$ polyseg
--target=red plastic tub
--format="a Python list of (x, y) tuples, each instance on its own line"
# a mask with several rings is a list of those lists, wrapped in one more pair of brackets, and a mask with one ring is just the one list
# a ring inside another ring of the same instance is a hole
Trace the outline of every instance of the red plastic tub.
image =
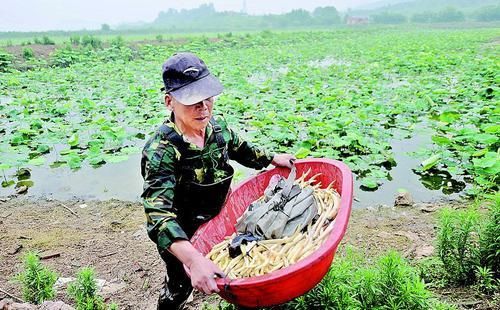
[[(305, 159), (296, 161), (297, 178), (310, 168), (312, 174), (322, 173), (317, 179), (325, 187), (334, 180), (334, 187), (341, 196), (341, 202), (340, 209), (336, 218), (330, 225), (334, 225), (332, 232), (323, 245), (308, 257), (286, 268), (261, 276), (238, 279), (218, 279), (217, 284), (220, 290), (219, 295), (231, 303), (246, 307), (262, 307), (282, 304), (306, 293), (319, 283), (327, 272), (330, 266), (337, 248), (346, 230), (350, 214), (353, 194), (353, 184), (352, 173), (346, 165), (339, 161), (327, 159)], [(251, 203), (262, 195), (271, 178), (275, 173), (287, 177), (291, 170), (284, 168), (275, 168), (252, 177), (239, 184), (232, 192), (219, 215), (199, 228), (190, 241), (204, 256), (210, 251), (212, 247), (222, 241), (224, 237), (234, 233), (236, 221)]]

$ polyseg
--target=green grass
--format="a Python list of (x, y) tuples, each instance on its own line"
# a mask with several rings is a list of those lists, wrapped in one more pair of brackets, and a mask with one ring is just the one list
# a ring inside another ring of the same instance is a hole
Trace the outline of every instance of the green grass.
[[(352, 248), (348, 248), (342, 255), (337, 255), (329, 271), (323, 280), (314, 288), (306, 294), (284, 305), (274, 307), (270, 309), (289, 310), (311, 310), (340, 309), (344, 310), (361, 309), (406, 309), (410, 310), (427, 309), (455, 309), (455, 307), (439, 301), (433, 297), (432, 293), (428, 291), (418, 275), (418, 271), (396, 252), (391, 251), (371, 261), (364, 257), (363, 253)], [(223, 302), (219, 305), (210, 306), (206, 303), (205, 309), (237, 309), (232, 305)]]
[[(474, 286), (478, 292), (488, 295), (498, 294), (500, 286), (499, 274), (500, 254), (500, 213), (499, 194), (497, 193), (486, 200), (478, 202), (466, 208), (457, 210), (449, 208), (442, 209), (439, 215), (439, 222), (437, 230), (437, 254), (418, 263), (421, 277), (432, 287), (443, 288), (450, 286)], [(488, 208), (484, 213), (479, 207), (482, 204), (487, 204)]]
[(356, 255), (347, 251), (345, 256), (336, 258), (329, 272), (323, 281), (309, 293), (288, 304), (284, 309), (409, 309), (433, 309), (438, 302), (432, 298), (432, 296), (418, 276), (416, 270), (412, 267), (396, 252), (392, 251), (378, 258), (373, 265)]
[(478, 253), (477, 252), (478, 248), (477, 231), (479, 219), (479, 214), (477, 210), (472, 208), (463, 210), (455, 210), (446, 208), (441, 212), (438, 231), (437, 240), (438, 245), (437, 249), (445, 269), (452, 281), (461, 284), (469, 284), (474, 282), (474, 270), (477, 264)]
[(489, 206), (489, 214), (480, 231), (479, 248), (479, 257), (480, 265), (488, 269), (493, 273), (493, 277), (499, 280), (500, 278), (500, 194), (497, 193), (493, 198), (493, 202)]

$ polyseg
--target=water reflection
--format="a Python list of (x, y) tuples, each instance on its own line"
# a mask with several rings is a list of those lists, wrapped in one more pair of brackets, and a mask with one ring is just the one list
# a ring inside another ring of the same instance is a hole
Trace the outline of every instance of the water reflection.
[(433, 131), (425, 127), (421, 127), (413, 132), (413, 137), (407, 138), (407, 134), (403, 132), (396, 134), (396, 138), (392, 141), (391, 145), (395, 161), (398, 164), (389, 170), (390, 178), (374, 191), (368, 191), (362, 187), (361, 180), (355, 179), (355, 187), (354, 194), (356, 199), (353, 203), (355, 207), (367, 207), (379, 205), (393, 205), (395, 198), (400, 190), (404, 189), (410, 193), (415, 202), (433, 202), (441, 200), (456, 199), (466, 186), (464, 182), (454, 180), (450, 177), (443, 178), (433, 181), (428, 178), (431, 176), (423, 176), (418, 174), (416, 169), (420, 164), (423, 159), (412, 156), (411, 154), (423, 148), (429, 148), (432, 144), (431, 136)]
[[(32, 167), (30, 181), (36, 185), (29, 189), (27, 195), (33, 198), (38, 198), (42, 197), (63, 200), (67, 200), (76, 198), (81, 199), (93, 199), (104, 200), (113, 198), (122, 200), (133, 201), (138, 201), (142, 190), (142, 178), (140, 174), (140, 154), (130, 155), (129, 160), (117, 163), (110, 163), (98, 168), (94, 168), (90, 166), (84, 166), (77, 170), (72, 170), (65, 166), (54, 168), (46, 167)], [(0, 196), (5, 196), (15, 193), (14, 189), (10, 187), (0, 189)]]
[[(87, 165), (77, 170), (71, 170), (65, 165), (59, 167), (52, 165), (22, 169), (17, 173), (13, 171), (8, 171), (0, 189), (0, 196), (6, 196), (14, 193), (22, 186), (28, 187), (27, 196), (34, 198), (46, 197), (62, 200), (75, 199), (93, 199), (104, 200), (113, 198), (130, 201), (139, 201), (143, 183), (140, 173), (140, 164), (141, 154), (130, 155), (128, 160), (117, 163), (108, 163), (100, 167), (92, 167)], [(392, 206), (395, 197), (402, 188), (408, 190), (416, 202), (430, 202), (438, 200), (458, 198), (459, 194), (467, 187), (464, 181), (454, 179), (449, 173), (441, 171), (434, 171), (418, 172), (415, 168), (419, 166), (421, 159), (410, 156), (409, 154), (432, 144), (430, 130), (422, 129), (411, 138), (407, 139), (407, 134), (403, 133), (391, 143), (392, 148), (397, 165), (389, 165), (388, 170), (389, 176), (387, 181), (374, 191), (363, 190), (360, 180), (355, 179), (355, 207), (366, 207), (384, 204)], [(236, 172), (234, 182), (239, 182), (257, 172), (232, 162)], [(51, 153), (48, 157), (55, 155)]]
[(459, 193), (463, 191), (466, 187), (466, 182), (454, 179), (452, 175), (448, 172), (435, 169), (430, 169), (432, 170), (422, 172), (417, 170), (412, 171), (419, 176), (419, 181), (427, 188), (431, 190), (441, 190), (445, 194), (449, 195), (455, 193)]

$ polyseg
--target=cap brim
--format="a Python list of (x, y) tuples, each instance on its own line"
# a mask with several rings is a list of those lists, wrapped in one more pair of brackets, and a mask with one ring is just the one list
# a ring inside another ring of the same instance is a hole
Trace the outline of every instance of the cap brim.
[(193, 105), (206, 99), (220, 94), (223, 90), (223, 86), (216, 77), (211, 74), (208, 75), (185, 86), (179, 89), (170, 92), (176, 100), (185, 105)]

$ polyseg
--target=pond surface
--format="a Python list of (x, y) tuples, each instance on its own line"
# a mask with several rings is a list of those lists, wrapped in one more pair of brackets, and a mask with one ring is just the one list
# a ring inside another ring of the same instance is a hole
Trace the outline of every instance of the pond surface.
[[(132, 154), (127, 161), (116, 163), (109, 163), (97, 168), (88, 165), (76, 170), (72, 170), (66, 166), (52, 168), (48, 165), (29, 167), (31, 175), (27, 179), (15, 176), (15, 170), (3, 171), (2, 181), (10, 180), (15, 181), (13, 185), (0, 187), (0, 197), (15, 194), (16, 188), (15, 183), (21, 181), (18, 185), (27, 184), (31, 185), (25, 195), (32, 199), (49, 198), (59, 200), (81, 199), (100, 200), (116, 199), (128, 201), (140, 201), (143, 183), (140, 168), (141, 154)], [(393, 205), (396, 195), (402, 190), (409, 191), (415, 202), (432, 202), (459, 198), (465, 187), (465, 182), (454, 180), (447, 174), (421, 175), (417, 174), (412, 170), (418, 167), (422, 159), (411, 155), (422, 148), (426, 148), (432, 145), (431, 136), (433, 131), (424, 125), (415, 131), (412, 138), (403, 138), (403, 133), (397, 134), (391, 145), (397, 165), (390, 170), (390, 180), (384, 183), (374, 191), (366, 191), (361, 189), (361, 182), (354, 176), (354, 197), (353, 206), (365, 208), (381, 205)], [(230, 161), (236, 172), (233, 182), (237, 183), (258, 172), (240, 165), (236, 162)], [(0, 96), (0, 102), (5, 104), (11, 102), (12, 98)], [(52, 151), (47, 157), (57, 159), (57, 151)], [(136, 146), (142, 147), (140, 143)]]
[(360, 189), (360, 182), (355, 180), (355, 197), (354, 206), (363, 207), (367, 207), (381, 205), (393, 205), (396, 196), (401, 190), (408, 191), (411, 195), (415, 202), (434, 202), (442, 200), (457, 199), (463, 191), (465, 187), (465, 183), (457, 181), (446, 175), (438, 175), (426, 176), (420, 176), (412, 170), (419, 166), (423, 159), (410, 155), (414, 152), (431, 145), (430, 132), (422, 128), (418, 135), (408, 139), (397, 139), (392, 141), (391, 145), (397, 165), (390, 170), (391, 180), (384, 183), (375, 191), (364, 191)]
[[(33, 183), (26, 195), (32, 199), (49, 198), (60, 200), (81, 199), (101, 200), (116, 199), (131, 201), (139, 201), (143, 183), (140, 173), (140, 164), (141, 154), (133, 154), (128, 160), (117, 163), (110, 163), (98, 168), (87, 166), (73, 171), (66, 167), (51, 168), (47, 166), (37, 167), (31, 167), (31, 175), (30, 179)], [(413, 172), (422, 160), (411, 155), (411, 153), (431, 144), (430, 133), (423, 128), (411, 139), (398, 138), (391, 143), (397, 165), (390, 170), (391, 180), (384, 183), (375, 191), (364, 191), (360, 189), (361, 183), (355, 178), (354, 190), (355, 196), (354, 207), (367, 207), (381, 205), (393, 205), (395, 197), (401, 189), (409, 191), (415, 202), (434, 202), (440, 200), (453, 199), (458, 198), (465, 185), (456, 187), (452, 186), (458, 181), (451, 179), (447, 180), (445, 176), (434, 176), (429, 180)], [(237, 183), (252, 175), (255, 171), (232, 162), (236, 172), (235, 179)], [(14, 193), (16, 189), (14, 185), (0, 189), (0, 196), (6, 196)]]

